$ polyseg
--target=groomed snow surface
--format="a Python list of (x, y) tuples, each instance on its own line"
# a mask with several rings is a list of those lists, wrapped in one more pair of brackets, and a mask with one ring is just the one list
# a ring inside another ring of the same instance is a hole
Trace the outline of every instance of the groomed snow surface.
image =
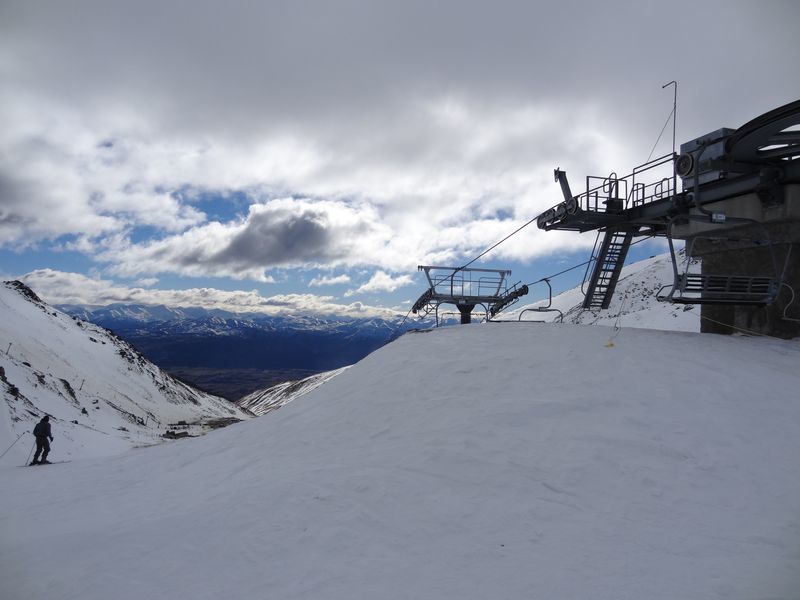
[(135, 450), (116, 456), (34, 468), (0, 467), (0, 583), (3, 599), (140, 600), (144, 598), (495, 599), (797, 599), (800, 595), (800, 349), (798, 342), (594, 326), (523, 323), (496, 323), (407, 334), (310, 393), (272, 413), (197, 438)]

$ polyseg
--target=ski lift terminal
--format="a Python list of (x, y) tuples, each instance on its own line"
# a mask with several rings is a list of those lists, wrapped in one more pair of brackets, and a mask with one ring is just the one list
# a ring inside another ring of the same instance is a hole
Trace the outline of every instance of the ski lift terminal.
[[(627, 176), (587, 177), (585, 191), (573, 195), (565, 171), (555, 169), (555, 181), (560, 184), (564, 200), (536, 217), (539, 229), (598, 233), (584, 280), (584, 309), (607, 309), (633, 238), (645, 236), (665, 236), (672, 255), (674, 280), (668, 292), (659, 294), (660, 301), (701, 305), (701, 332), (729, 333), (736, 327), (785, 338), (800, 337), (800, 320), (786, 317), (786, 310), (800, 290), (800, 253), (791, 251), (800, 240), (800, 99), (765, 113), (736, 129), (721, 128), (682, 144), (679, 150), (639, 165)], [(700, 259), (700, 273), (678, 268), (673, 240), (685, 240), (688, 259)], [(782, 289), (787, 289), (783, 303), (778, 300)]]

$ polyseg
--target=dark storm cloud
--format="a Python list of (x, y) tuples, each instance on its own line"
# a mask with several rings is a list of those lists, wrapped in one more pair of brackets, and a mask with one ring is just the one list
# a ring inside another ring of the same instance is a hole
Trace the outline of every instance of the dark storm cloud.
[(56, 189), (52, 195), (43, 197), (41, 182), (26, 176), (21, 177), (2, 166), (0, 170), (0, 246), (8, 245), (18, 249), (35, 243), (42, 238), (53, 238), (59, 235), (109, 232), (118, 227), (116, 220), (112, 217), (97, 214), (87, 208), (86, 203), (74, 204)]
[(272, 280), (264, 273), (275, 268), (322, 264), (349, 263), (365, 263), (366, 258), (363, 248), (380, 244), (380, 232), (371, 221), (372, 213), (340, 203), (288, 198), (250, 206), (250, 213), (242, 221), (226, 224), (212, 222), (191, 229), (182, 234), (139, 244), (131, 244), (126, 241), (111, 245), (96, 256), (99, 260), (116, 265), (113, 271), (126, 276), (171, 272), (193, 276), (208, 275), (231, 277), (238, 279), (250, 278), (265, 281)]
[(3, 172), (0, 167), (0, 245), (19, 238), (19, 233), (32, 224), (34, 220), (23, 213), (22, 208), (26, 194), (26, 186), (9, 175)]
[(324, 212), (311, 209), (300, 212), (274, 211), (253, 214), (247, 222), (247, 226), (233, 236), (226, 248), (209, 259), (212, 264), (223, 265), (266, 265), (273, 266), (290, 264), (321, 263), (342, 258), (347, 255), (346, 234), (355, 232), (334, 231)]
[(19, 212), (19, 206), (27, 195), (25, 191), (25, 186), (11, 175), (6, 173), (0, 167), (0, 197), (3, 201), (0, 205), (0, 222), (20, 222), (23, 220)]

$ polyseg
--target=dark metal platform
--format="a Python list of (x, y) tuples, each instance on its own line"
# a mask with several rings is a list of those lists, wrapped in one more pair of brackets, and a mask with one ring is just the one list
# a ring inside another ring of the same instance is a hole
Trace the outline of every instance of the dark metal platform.
[(527, 286), (516, 284), (509, 286), (507, 278), (511, 275), (511, 271), (507, 270), (433, 266), (418, 266), (419, 270), (424, 272), (430, 286), (417, 300), (412, 307), (412, 313), (436, 314), (438, 324), (438, 309), (441, 304), (454, 304), (461, 314), (461, 324), (470, 323), (472, 311), (478, 305), (482, 305), (488, 318), (503, 308), (511, 305), (528, 292)]

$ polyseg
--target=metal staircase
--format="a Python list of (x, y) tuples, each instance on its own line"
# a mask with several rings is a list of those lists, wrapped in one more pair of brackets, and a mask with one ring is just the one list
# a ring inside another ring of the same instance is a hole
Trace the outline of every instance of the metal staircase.
[(600, 250), (595, 261), (583, 304), (583, 309), (607, 309), (615, 289), (633, 237), (633, 231), (607, 230), (604, 237)]

